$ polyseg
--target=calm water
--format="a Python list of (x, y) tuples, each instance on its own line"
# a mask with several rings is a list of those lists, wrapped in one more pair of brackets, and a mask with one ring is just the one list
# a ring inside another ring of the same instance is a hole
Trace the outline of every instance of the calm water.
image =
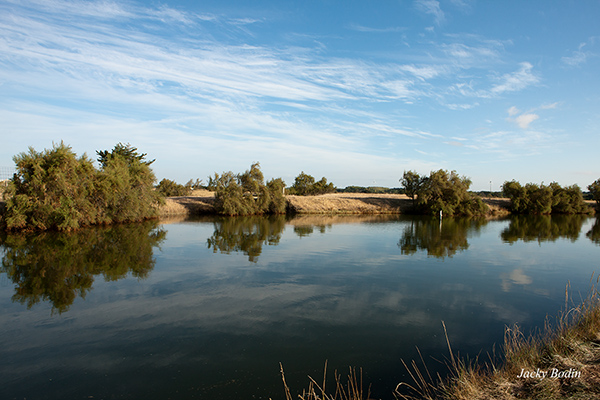
[(454, 351), (471, 357), (492, 352), (502, 342), (504, 326), (517, 323), (526, 331), (542, 326), (546, 314), (555, 315), (564, 305), (567, 282), (575, 295), (589, 291), (592, 272), (600, 272), (600, 222), (592, 217), (561, 217), (513, 218), (500, 221), (457, 220), (401, 217), (338, 217), (309, 216), (296, 218), (216, 218), (88, 229), (76, 234), (11, 235), (0, 237), (2, 261), (0, 279), (0, 399), (284, 399), (278, 366), (281, 361), (293, 394), (307, 386), (307, 374), (320, 380), (326, 359), (332, 376), (334, 368), (345, 373), (350, 365), (363, 368), (363, 381), (372, 384), (372, 397), (392, 399), (391, 392), (399, 381), (410, 381), (400, 361), (418, 358), (418, 346), (432, 371), (446, 371), (439, 361), (448, 355), (441, 321), (445, 322)]

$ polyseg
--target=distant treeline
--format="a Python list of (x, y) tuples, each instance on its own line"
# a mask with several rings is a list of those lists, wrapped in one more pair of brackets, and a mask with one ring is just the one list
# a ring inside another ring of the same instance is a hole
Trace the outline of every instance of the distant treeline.
[(404, 189), (400, 188), (390, 188), (374, 186), (365, 187), (359, 186), (348, 186), (342, 189), (337, 189), (337, 192), (342, 193), (361, 193), (384, 194), (403, 194), (405, 193)]
[(215, 207), (218, 214), (229, 215), (281, 214), (289, 211), (285, 195), (311, 196), (337, 192), (350, 193), (405, 194), (413, 200), (413, 212), (420, 214), (477, 216), (487, 214), (490, 210), (480, 197), (508, 197), (511, 202), (511, 211), (518, 214), (583, 213), (593, 212), (584, 199), (593, 199), (600, 205), (600, 178), (589, 185), (586, 197), (577, 185), (563, 187), (554, 182), (548, 185), (528, 183), (524, 186), (514, 180), (505, 182), (501, 192), (470, 192), (471, 180), (455, 171), (438, 170), (422, 176), (413, 171), (405, 171), (400, 181), (401, 188), (349, 186), (340, 190), (323, 176), (319, 181), (302, 171), (296, 178), (293, 185), (287, 187), (282, 178), (276, 178), (265, 182), (258, 162), (243, 173), (224, 172), (210, 176), (205, 187), (200, 179), (192, 180), (183, 185), (165, 178), (155, 187), (156, 178), (150, 166), (155, 160), (148, 161), (132, 145), (119, 143), (110, 151), (97, 151), (99, 168), (85, 155), (78, 158), (70, 147), (61, 142), (51, 149), (37, 152), (32, 148), (14, 157), (17, 171), (3, 193), (4, 209), (0, 211), (0, 227), (9, 230), (70, 230), (89, 225), (138, 221), (158, 217), (158, 206), (164, 202), (164, 197), (190, 195), (194, 189), (204, 188), (215, 192)]

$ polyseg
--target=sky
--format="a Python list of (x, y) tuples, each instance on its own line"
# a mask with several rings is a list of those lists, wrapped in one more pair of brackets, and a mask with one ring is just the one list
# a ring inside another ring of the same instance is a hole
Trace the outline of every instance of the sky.
[(472, 180), (472, 190), (499, 190), (504, 181), (577, 184), (583, 189), (600, 177), (600, 9), (600, 0), (559, 1), (407, 0), (353, 1), (316, 0), (296, 1), (172, 0), (158, 1), (62, 0), (0, 0), (0, 167), (14, 167), (13, 157), (31, 147), (41, 152), (64, 140), (77, 154), (97, 158), (96, 150), (111, 150), (118, 142), (129, 143), (148, 156), (158, 180), (166, 178), (182, 183), (225, 171), (242, 172), (258, 161), (266, 179), (282, 177), (289, 186), (300, 172), (324, 178), (342, 188), (350, 185), (397, 187), (404, 171), (412, 170), (424, 175), (437, 169), (454, 170)]

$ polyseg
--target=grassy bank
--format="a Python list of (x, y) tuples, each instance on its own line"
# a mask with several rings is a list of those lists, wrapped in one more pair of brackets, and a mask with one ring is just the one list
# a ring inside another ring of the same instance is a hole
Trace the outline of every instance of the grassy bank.
[[(301, 196), (291, 195), (285, 196), (288, 203), (288, 208), (291, 212), (299, 214), (402, 214), (410, 212), (412, 205), (412, 201), (408, 196), (401, 194), (339, 193), (333, 193), (316, 196)], [(215, 214), (214, 201), (214, 192), (203, 190), (196, 190), (191, 196), (166, 198), (166, 205), (161, 206), (160, 211), (161, 217), (180, 215)], [(507, 208), (509, 204), (507, 199), (490, 198), (482, 200), (490, 207), (490, 215), (497, 216), (509, 214)]]
[[(467, 361), (455, 357), (448, 340), (450, 356), (447, 360), (449, 371), (448, 377), (444, 378), (431, 376), (422, 358), (419, 363), (413, 361), (409, 364), (403, 363), (413, 382), (401, 382), (389, 398), (408, 400), (513, 400), (520, 399), (543, 400), (549, 399), (562, 400), (572, 399), (589, 400), (600, 398), (600, 294), (597, 289), (598, 278), (587, 296), (579, 305), (568, 307), (570, 292), (566, 291), (565, 309), (554, 318), (548, 318), (543, 331), (534, 335), (525, 335), (517, 326), (507, 327), (500, 362), (492, 357), (488, 362)], [(325, 388), (325, 376), (318, 382), (309, 376), (309, 386), (297, 398), (304, 400), (368, 400), (368, 392), (364, 389), (361, 375), (352, 368), (346, 378), (336, 374), (334, 389), (327, 392)], [(286, 400), (292, 400), (290, 390), (287, 386), (282, 367), (282, 375)]]
[(159, 207), (159, 214), (161, 218), (176, 216), (184, 216), (210, 214), (217, 214), (214, 205), (215, 199), (214, 192), (206, 190), (194, 190), (190, 196), (176, 197), (169, 197), (165, 199), (165, 203)]

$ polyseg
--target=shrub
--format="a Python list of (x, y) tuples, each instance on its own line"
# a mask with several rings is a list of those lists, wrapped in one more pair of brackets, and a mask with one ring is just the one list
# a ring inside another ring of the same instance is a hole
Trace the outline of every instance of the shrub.
[(593, 198), (596, 202), (596, 206), (600, 208), (600, 179), (599, 179), (592, 183), (592, 184), (588, 185), (588, 189)]
[(192, 185), (185, 185), (179, 184), (171, 180), (164, 178), (166, 179), (162, 179), (157, 187), (157, 189), (160, 193), (166, 197), (181, 196), (189, 196), (192, 191)]
[(468, 192), (471, 182), (467, 177), (461, 177), (454, 171), (450, 172), (441, 170), (431, 172), (429, 176), (419, 177), (413, 177), (418, 183), (415, 189), (417, 198), (416, 205), (416, 210), (421, 213), (426, 214), (435, 215), (442, 211), (445, 216), (462, 215), (469, 216), (485, 214), (488, 210), (487, 205), (478, 197)]
[(299, 195), (303, 196), (312, 195), (317, 195), (336, 192), (335, 186), (331, 183), (327, 183), (327, 179), (323, 176), (320, 181), (316, 182), (314, 177), (305, 173), (302, 171), (295, 179), (295, 183), (289, 188), (288, 193), (294, 195)]
[(111, 152), (105, 151), (98, 151), (99, 159), (101, 166), (98, 176), (105, 186), (98, 189), (96, 197), (105, 200), (98, 210), (106, 215), (104, 220), (98, 222), (109, 223), (131, 222), (158, 217), (158, 205), (164, 202), (163, 196), (154, 189), (156, 178), (150, 166), (155, 160), (145, 161), (146, 154), (138, 154), (136, 147), (119, 143)]
[(254, 163), (249, 170), (242, 174), (235, 174), (231, 171), (225, 172), (221, 175), (215, 173), (214, 177), (209, 178), (209, 187), (215, 191), (215, 207), (218, 213), (226, 215), (243, 215), (264, 214), (269, 213), (276, 214), (285, 212), (287, 205), (283, 192), (285, 184), (280, 178), (271, 180), (265, 186), (263, 174), (260, 170), (260, 163)]
[(14, 158), (17, 170), (7, 190), (7, 195), (5, 222), (8, 229), (19, 229), (30, 228), (40, 230), (52, 229), (67, 230), (76, 228), (81, 224), (92, 223), (97, 217), (97, 213), (93, 203), (94, 199), (91, 195), (95, 192), (95, 184), (94, 179), (96, 171), (91, 160), (85, 155), (78, 159), (70, 147), (61, 142), (48, 151), (36, 152), (31, 146), (28, 152), (21, 153)]
[(101, 169), (97, 170), (90, 159), (85, 155), (78, 158), (70, 147), (61, 142), (42, 152), (37, 152), (32, 148), (14, 157), (17, 170), (8, 187), (4, 225), (8, 230), (18, 230), (22, 229), (43, 230), (52, 229), (66, 231), (93, 224), (134, 221), (155, 217), (158, 211), (156, 206), (160, 199), (153, 190), (154, 176), (149, 166), (150, 162), (143, 161), (145, 154), (139, 155), (134, 147), (118, 144), (112, 152), (98, 152)]
[(554, 182), (547, 186), (543, 184), (539, 185), (533, 183), (529, 183), (524, 186), (514, 180), (509, 182), (505, 182), (502, 187), (504, 195), (511, 200), (511, 212), (518, 214), (574, 214), (587, 213), (591, 211), (589, 207), (585, 202), (580, 188), (576, 184), (562, 188), (558, 183)]
[(415, 199), (423, 182), (424, 177), (422, 177), (417, 173), (413, 171), (405, 171), (400, 181), (404, 190), (405, 194), (412, 199), (413, 205), (415, 205)]

